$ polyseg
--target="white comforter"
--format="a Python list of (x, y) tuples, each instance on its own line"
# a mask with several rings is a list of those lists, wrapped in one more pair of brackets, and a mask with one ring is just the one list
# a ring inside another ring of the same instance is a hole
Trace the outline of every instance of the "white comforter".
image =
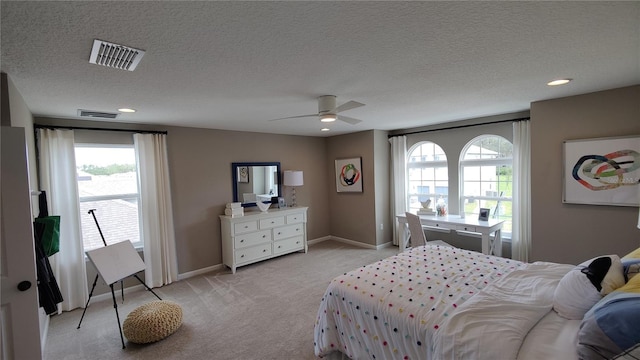
[(316, 356), (322, 356), (338, 350), (355, 359), (477, 359), (516, 358), (523, 339), (534, 324), (550, 311), (554, 288), (560, 279), (572, 266), (547, 263), (526, 264), (521, 262), (454, 248), (428, 245), (416, 248), (355, 270), (335, 278), (327, 288), (319, 309), (314, 334)]

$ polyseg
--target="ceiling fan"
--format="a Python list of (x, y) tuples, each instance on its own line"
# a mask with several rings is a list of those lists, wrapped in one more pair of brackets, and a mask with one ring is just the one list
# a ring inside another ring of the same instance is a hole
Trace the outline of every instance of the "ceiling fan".
[(366, 105), (355, 101), (349, 101), (339, 106), (336, 106), (336, 96), (332, 95), (324, 95), (319, 97), (318, 98), (318, 113), (294, 116), (268, 120), (271, 121), (276, 121), (288, 119), (310, 117), (319, 117), (321, 122), (332, 122), (338, 120), (354, 125), (362, 121), (362, 120), (357, 119), (340, 115), (338, 113), (360, 107)]

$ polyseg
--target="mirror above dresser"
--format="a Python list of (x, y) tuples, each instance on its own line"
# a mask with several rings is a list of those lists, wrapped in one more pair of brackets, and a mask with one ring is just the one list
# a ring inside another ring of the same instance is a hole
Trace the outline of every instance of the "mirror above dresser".
[(243, 207), (252, 206), (256, 206), (256, 201), (265, 202), (271, 202), (273, 197), (277, 197), (282, 196), (281, 181), (281, 171), (280, 162), (233, 162), (232, 167), (233, 202), (241, 202)]

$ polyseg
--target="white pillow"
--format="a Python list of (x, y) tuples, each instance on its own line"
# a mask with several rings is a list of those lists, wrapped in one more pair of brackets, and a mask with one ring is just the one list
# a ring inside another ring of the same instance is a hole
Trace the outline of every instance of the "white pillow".
[(560, 281), (554, 293), (553, 308), (560, 316), (572, 320), (581, 320), (589, 309), (599, 301), (602, 297), (599, 292), (585, 275), (581, 272), (581, 268), (577, 267), (568, 272)]
[[(581, 320), (589, 309), (594, 305), (605, 295), (625, 284), (623, 268), (620, 258), (615, 254), (591, 259), (582, 263), (567, 273), (560, 281), (554, 293), (553, 308), (559, 315), (565, 318), (575, 320)], [(588, 275), (595, 279), (603, 279), (599, 282), (595, 280), (596, 284), (591, 281)], [(608, 260), (603, 258), (610, 258), (610, 266)]]

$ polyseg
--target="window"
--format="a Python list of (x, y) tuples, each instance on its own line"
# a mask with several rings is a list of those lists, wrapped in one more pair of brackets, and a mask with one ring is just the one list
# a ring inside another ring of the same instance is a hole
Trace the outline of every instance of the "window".
[(414, 213), (423, 207), (421, 203), (431, 199), (431, 209), (435, 211), (436, 202), (440, 199), (447, 201), (449, 185), (448, 182), (448, 168), (446, 155), (440, 146), (432, 142), (422, 142), (415, 145), (415, 147), (409, 151), (407, 167), (408, 169), (408, 197), (409, 211)]
[(130, 145), (114, 145), (76, 144), (75, 150), (82, 233), (85, 251), (105, 246), (93, 216), (89, 213), (89, 209), (95, 209), (95, 215), (104, 239), (109, 245), (129, 239), (137, 247), (143, 246), (140, 239), (139, 220), (139, 196), (134, 146)]
[(471, 141), (463, 150), (460, 159), (461, 207), (466, 217), (478, 216), (480, 208), (486, 208), (490, 209), (489, 217), (506, 220), (502, 230), (504, 235), (510, 236), (512, 229), (512, 176), (513, 172), (512, 161), (513, 146), (509, 141), (499, 136), (489, 135), (483, 135)]

